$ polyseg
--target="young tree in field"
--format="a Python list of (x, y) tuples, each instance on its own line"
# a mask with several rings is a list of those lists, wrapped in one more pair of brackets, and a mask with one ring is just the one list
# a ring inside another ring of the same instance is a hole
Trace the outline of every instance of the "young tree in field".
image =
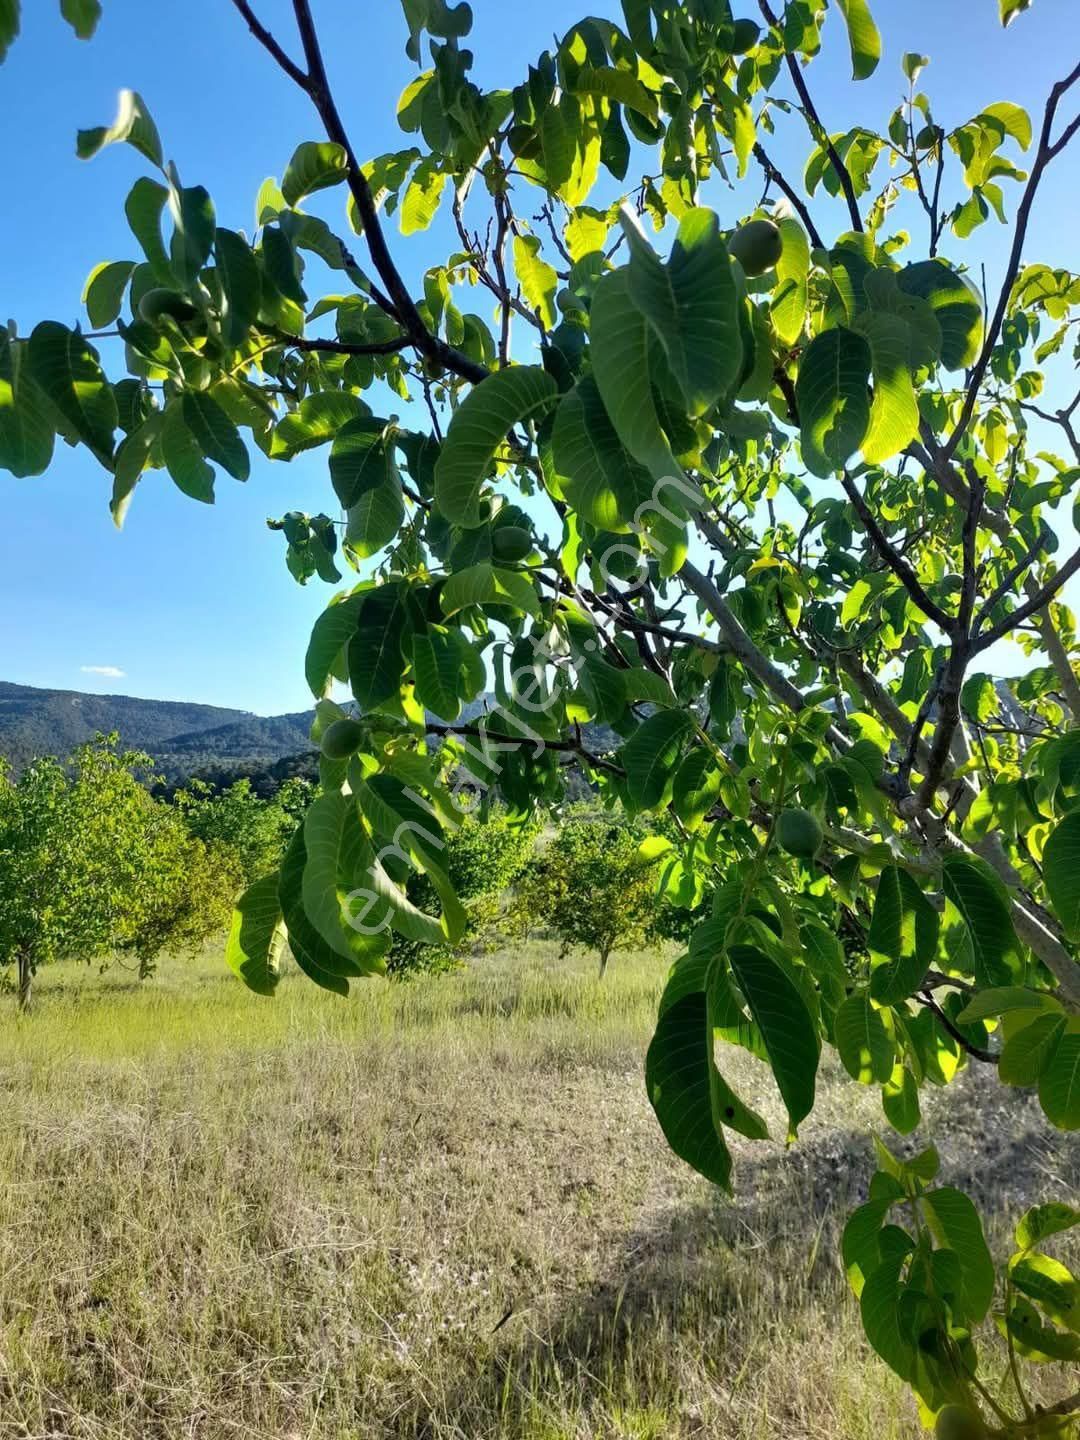
[(310, 798), (310, 786), (302, 780), (292, 779), (286, 782), (271, 799), (265, 800), (254, 793), (250, 779), (243, 778), (220, 792), (204, 781), (194, 779), (173, 797), (189, 832), (205, 843), (213, 843), (233, 852), (239, 861), (245, 886), (278, 868), (287, 842)]
[[(645, 1076), (660, 1125), (676, 1152), (716, 1184), (731, 1185), (731, 1133), (759, 1140), (767, 1129), (723, 1079), (724, 1045), (744, 1045), (770, 1062), (793, 1136), (813, 1108), (821, 1047), (833, 1046), (856, 1082), (880, 1088), (886, 1119), (905, 1135), (920, 1125), (920, 1091), (975, 1063), (1036, 1092), (1049, 1125), (1080, 1128), (1080, 691), (1077, 631), (1063, 592), (1080, 563), (1059, 516), (1080, 476), (1076, 347), (1080, 276), (1042, 264), (1028, 237), (1047, 171), (1068, 164), (1079, 123), (1080, 67), (1071, 56), (1035, 117), (998, 95), (946, 126), (922, 82), (923, 55), (891, 56), (903, 98), (879, 129), (844, 121), (850, 97), (814, 95), (813, 56), (846, 38), (856, 81), (875, 71), (884, 47), (866, 0), (760, 0), (753, 18), (722, 0), (632, 0), (579, 24), (491, 91), (473, 79), (469, 4), (405, 0), (409, 55), (418, 66), (398, 108), (401, 148), (370, 156), (338, 107), (368, 57), (323, 55), (312, 0), (291, 0), (294, 25), (272, 34), (250, 0), (234, 0), (237, 40), (266, 54), (265, 104), (286, 85), (310, 100), (312, 129), (259, 194), (253, 236), (221, 224), (206, 189), (180, 180), (141, 97), (125, 92), (115, 123), (79, 133), (82, 157), (125, 141), (144, 168), (126, 200), (132, 247), (95, 269), (84, 292), (90, 331), (50, 317), (0, 347), (0, 465), (23, 477), (47, 470), (56, 437), (84, 446), (108, 474), (118, 523), (150, 470), (210, 503), (219, 472), (245, 479), (252, 445), (272, 461), (323, 448), (332, 492), (326, 512), (279, 521), (298, 578), (362, 569), (317, 621), (305, 661), (323, 748), (321, 787), (279, 870), (248, 890), (234, 918), (228, 957), (254, 988), (272, 991), (285, 938), (306, 974), (333, 991), (383, 969), (391, 937), (452, 944), (466, 922), (444, 862), (445, 835), (460, 823), (452, 787), (494, 785), (519, 812), (559, 806), (569, 761), (632, 815), (678, 817), (681, 873), (713, 895), (665, 989)], [(844, 1259), (872, 1346), (916, 1392), (944, 1435), (1063, 1433), (1080, 1398), (1040, 1413), (1028, 1396), (1024, 1361), (1076, 1362), (1076, 1281), (1043, 1247), (1079, 1216), (1056, 1195), (1021, 1219), (1009, 1269), (997, 1275), (972, 1201), (938, 1179), (933, 1147), (901, 1162), (883, 1146), (871, 1193), (844, 1233)], [(446, 261), (415, 274), (408, 241), (441, 211), (457, 235)], [(1008, 1380), (991, 1392), (976, 1347), (994, 1322), (1008, 1345)], [(982, 283), (981, 237), (1000, 218), (1010, 227), (1007, 259)], [(993, 682), (997, 641), (1018, 640), (1029, 664), (1009, 688)], [(773, 139), (805, 132), (806, 170), (784, 174)], [(1041, 0), (998, 0), (1003, 22), (1040, 24)], [(438, 900), (422, 909), (407, 896), (407, 871), (425, 874)], [(481, 721), (462, 718), (491, 676), (499, 705)], [(616, 749), (585, 743), (587, 721), (616, 734)], [(327, 699), (334, 679), (348, 683), (356, 715)], [(17, 4), (0, 9), (0, 49), (15, 34)], [(64, 6), (88, 30), (97, 6)]]
[(564, 953), (573, 947), (595, 952), (603, 979), (613, 950), (637, 948), (644, 943), (659, 910), (655, 868), (641, 852), (642, 833), (612, 816), (594, 812), (573, 816), (562, 822), (528, 869), (520, 890), (518, 906), (524, 925), (546, 927), (562, 944)]
[(91, 961), (122, 951), (136, 956), (142, 974), (149, 973), (155, 956), (165, 948), (195, 948), (227, 923), (232, 902), (243, 877), (232, 851), (190, 837), (176, 811), (151, 797), (142, 780), (151, 765), (148, 756), (118, 750), (114, 737), (79, 747), (67, 767), (50, 757), (33, 762), (17, 781), (0, 776), (0, 967), (15, 966), (20, 1009), (30, 1005), (33, 976), (41, 964), (65, 957)]
[[(400, 977), (421, 973), (438, 973), (460, 968), (464, 954), (491, 947), (508, 907), (507, 898), (530, 862), (537, 834), (537, 825), (530, 820), (511, 822), (503, 808), (492, 807), (487, 815), (470, 815), (446, 837), (445, 866), (447, 876), (466, 913), (465, 924), (456, 942), (434, 945), (395, 934), (387, 955), (387, 973)], [(428, 875), (413, 871), (406, 880), (407, 897), (420, 908), (437, 903), (437, 893)]]

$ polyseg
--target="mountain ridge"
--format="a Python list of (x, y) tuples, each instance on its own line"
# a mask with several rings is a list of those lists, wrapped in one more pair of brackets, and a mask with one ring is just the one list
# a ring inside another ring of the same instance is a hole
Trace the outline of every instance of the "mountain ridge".
[(312, 748), (308, 735), (312, 712), (306, 711), (263, 717), (250, 711), (183, 701), (159, 700), (37, 687), (0, 680), (0, 752), (18, 772), (37, 755), (65, 756), (99, 732), (118, 732), (122, 746), (151, 753), (165, 771), (191, 771), (207, 761), (217, 763), (266, 762)]
[[(247, 774), (273, 786), (293, 773), (316, 777), (315, 748), (309, 736), (314, 709), (261, 717), (253, 712), (181, 701), (166, 701), (27, 686), (0, 680), (0, 756), (7, 759), (16, 775), (40, 755), (63, 758), (98, 733), (117, 732), (122, 747), (151, 755), (161, 779), (171, 789), (198, 775), (220, 785)], [(592, 723), (582, 729), (587, 742), (600, 751), (616, 747), (620, 738), (606, 726)], [(495, 695), (485, 694), (463, 708), (458, 724), (470, 724), (495, 706)]]

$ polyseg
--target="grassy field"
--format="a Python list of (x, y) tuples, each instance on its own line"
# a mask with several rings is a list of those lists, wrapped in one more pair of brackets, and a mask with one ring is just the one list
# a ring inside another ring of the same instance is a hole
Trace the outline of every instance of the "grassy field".
[[(272, 1002), (250, 997), (213, 956), (168, 963), (150, 984), (64, 965), (41, 975), (36, 1014), (18, 1022), (10, 999), (0, 1002), (0, 1436), (149, 1440), (233, 1436), (302, 1440), (481, 1440), (499, 1435), (541, 1440), (797, 1437), (880, 1440), (917, 1433), (913, 1406), (867, 1349), (835, 1255), (838, 1228), (871, 1170), (864, 1122), (878, 1123), (876, 1098), (827, 1070), (821, 1105), (798, 1146), (741, 1145), (735, 1200), (721, 1198), (669, 1156), (643, 1094), (642, 1059), (667, 961), (659, 956), (616, 957), (602, 986), (588, 961), (558, 962), (552, 949), (534, 945), (478, 963), (463, 975), (396, 986), (372, 981), (344, 1003), (290, 978)], [(1023, 1095), (983, 1087), (974, 1076), (934, 1104), (926, 1127), (941, 1148), (949, 1181), (993, 1196), (1008, 1217), (1034, 1199), (1075, 1197), (1080, 1171), (1076, 1145), (1054, 1138)], [(732, 1074), (770, 1118), (780, 1118), (750, 1057), (733, 1056)]]

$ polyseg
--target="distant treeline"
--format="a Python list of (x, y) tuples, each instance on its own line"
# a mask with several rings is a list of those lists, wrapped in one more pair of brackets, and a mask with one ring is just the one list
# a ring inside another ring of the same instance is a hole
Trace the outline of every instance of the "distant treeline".
[[(276, 870), (313, 794), (311, 757), (289, 757), (238, 776), (227, 766), (180, 785), (162, 780), (150, 755), (123, 748), (113, 733), (79, 746), (62, 761), (48, 755), (33, 760), (18, 774), (0, 760), (0, 975), (17, 989), (22, 1006), (29, 1005), (33, 976), (42, 964), (61, 959), (129, 964), (145, 979), (162, 951), (191, 951), (226, 929), (237, 893), (253, 881)], [(455, 948), (420, 944), (395, 937), (387, 968), (394, 975), (454, 969), (470, 955), (531, 930), (595, 952), (602, 972), (613, 949), (680, 934), (679, 894), (664, 898), (663, 851), (641, 826), (601, 810), (592, 798), (568, 808), (554, 832), (493, 804), (446, 835), (446, 868), (469, 917), (465, 935)], [(426, 876), (415, 872), (405, 883), (415, 905), (438, 910)]]

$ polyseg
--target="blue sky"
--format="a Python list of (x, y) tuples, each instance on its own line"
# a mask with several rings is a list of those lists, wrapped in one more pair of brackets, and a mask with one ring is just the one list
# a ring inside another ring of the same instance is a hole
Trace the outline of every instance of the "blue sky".
[[(266, 530), (263, 520), (291, 508), (318, 511), (331, 503), (323, 450), (272, 466), (255, 451), (251, 480), (244, 486), (219, 475), (216, 506), (206, 508), (179, 495), (163, 472), (152, 472), (141, 485), (121, 534), (108, 515), (109, 477), (84, 453), (59, 445), (50, 473), (27, 481), (0, 474), (5, 519), (0, 542), (0, 678), (29, 684), (215, 703), (270, 713), (306, 706), (301, 664), (310, 626), (332, 591), (315, 579), (301, 590), (285, 570), (282, 538)], [(84, 277), (97, 262), (137, 255), (121, 209), (131, 183), (146, 167), (128, 147), (112, 147), (88, 165), (74, 158), (75, 129), (112, 120), (118, 89), (128, 85), (142, 92), (185, 182), (209, 187), (222, 223), (251, 231), (254, 194), (265, 175), (280, 175), (298, 141), (323, 137), (307, 103), (251, 39), (228, 0), (184, 0), (182, 5), (147, 5), (144, 0), (105, 0), (105, 17), (92, 44), (77, 43), (58, 16), (55, 0), (24, 4), (23, 33), (0, 72), (0, 99), (8, 126), (2, 169), (6, 224), (0, 227), (0, 311), (25, 333), (40, 319), (77, 320)], [(912, 49), (933, 57), (922, 82), (946, 128), (1000, 98), (1026, 105), (1037, 125), (1046, 92), (1080, 53), (1080, 7), (1072, 0), (1041, 0), (1006, 33), (997, 25), (997, 0), (877, 0), (874, 9), (885, 38), (886, 56), (872, 80), (854, 86), (838, 18), (827, 25), (825, 50), (808, 75), (818, 106), (831, 129), (862, 121), (880, 128), (904, 89), (898, 57)], [(404, 144), (393, 117), (398, 96), (417, 68), (404, 55), (405, 26), (396, 0), (362, 4), (315, 0), (337, 98), (358, 151), (364, 158)], [(580, 1), (474, 0), (476, 75), (481, 85), (514, 85), (530, 60), (591, 7)], [(1078, 157), (1069, 153), (1048, 173), (1031, 230), (1029, 254), (1050, 264), (1077, 265)], [(389, 230), (402, 271), (413, 282), (448, 249), (445, 228), (404, 242), (391, 221)], [(769, 145), (782, 167), (798, 175), (810, 144), (795, 118)], [(994, 223), (977, 233), (992, 293), (1003, 262), (1006, 232)], [(283, 41), (294, 43), (285, 0), (262, 0), (257, 10)], [(746, 212), (757, 195), (732, 196), (717, 184), (706, 198), (724, 217)], [(825, 235), (845, 228), (842, 214), (825, 201), (814, 212)], [(317, 208), (344, 231), (337, 193)], [(747, 0), (736, 11), (757, 12)]]

